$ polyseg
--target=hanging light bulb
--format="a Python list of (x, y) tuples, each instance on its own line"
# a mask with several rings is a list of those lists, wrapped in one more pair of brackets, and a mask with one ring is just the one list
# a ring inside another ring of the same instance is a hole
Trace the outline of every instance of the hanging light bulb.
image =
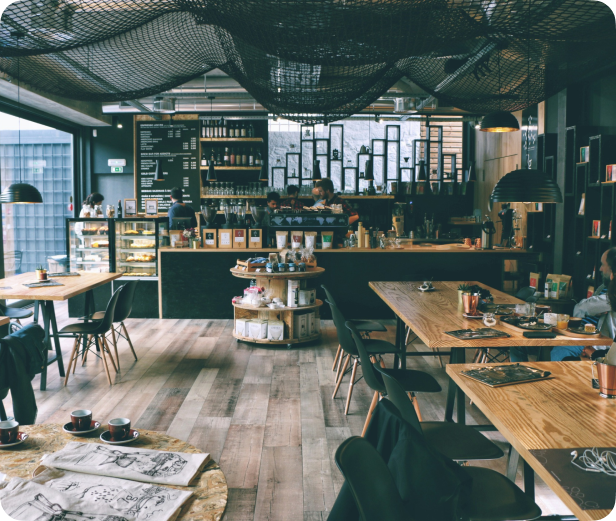
[[(21, 139), (21, 117), (17, 120), (19, 125), (18, 132), (18, 150), (19, 172), (19, 178), (20, 182), (11, 184), (8, 188), (4, 190), (0, 196), (0, 203), (5, 204), (35, 204), (43, 202), (42, 196), (35, 186), (22, 182)], [(18, 109), (20, 109), (20, 58), (18, 55), (17, 60), (17, 99)], [(19, 32), (10, 33), (18, 42), (23, 33)]]

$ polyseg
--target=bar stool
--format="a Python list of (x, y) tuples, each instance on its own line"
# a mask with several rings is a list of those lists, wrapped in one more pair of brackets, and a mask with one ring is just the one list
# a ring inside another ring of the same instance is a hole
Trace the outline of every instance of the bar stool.
[[(375, 331), (380, 332), (386, 332), (387, 330), (385, 326), (378, 322), (369, 320), (355, 319), (351, 319), (352, 322), (356, 324), (357, 329), (366, 337), (369, 338), (370, 333)], [(339, 343), (333, 364), (332, 371), (336, 370), (336, 366), (338, 364), (336, 380), (339, 374), (343, 356), (341, 356), (342, 352), (341, 347)], [(324, 284), (322, 287), (325, 292), (327, 297), (327, 301), (336, 304), (330, 292)]]
[[(106, 335), (113, 325), (113, 320), (117, 302), (120, 295), (123, 290), (124, 286), (120, 286), (113, 294), (108, 304), (102, 320), (98, 321), (71, 324), (66, 326), (59, 331), (59, 335), (66, 337), (71, 337), (75, 339), (72, 351), (70, 356), (65, 378), (64, 386), (67, 385), (72, 366), (73, 373), (75, 372), (76, 364), (79, 357), (79, 347), (81, 339), (85, 336), (87, 339), (83, 348), (83, 360), (85, 364), (85, 354), (91, 350), (91, 346), (96, 346), (100, 353), (104, 366), (109, 384), (112, 385), (106, 355), (109, 354), (114, 369), (117, 373), (117, 368), (107, 342)], [(93, 351), (96, 356), (99, 356), (97, 352)]]
[[(366, 420), (362, 433), (362, 437), (365, 434), (374, 410), (378, 402), (379, 396), (387, 393), (383, 378), (379, 372), (375, 370), (362, 339), (354, 324), (350, 322), (346, 322), (346, 327), (350, 330), (362, 364), (362, 370), (364, 379), (370, 388), (374, 391), (374, 395)], [(393, 378), (395, 378), (402, 387), (404, 392), (409, 394), (409, 398), (413, 398), (413, 404), (417, 412), (419, 408), (414, 394), (423, 392), (427, 393), (440, 392), (442, 389), (434, 377), (427, 373), (422, 371), (403, 369), (385, 369), (381, 369)], [(416, 416), (421, 417), (420, 412)]]

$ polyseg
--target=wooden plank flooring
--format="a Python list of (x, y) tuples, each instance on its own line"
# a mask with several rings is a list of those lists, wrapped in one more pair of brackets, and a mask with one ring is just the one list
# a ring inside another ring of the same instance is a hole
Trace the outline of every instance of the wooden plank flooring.
[[(348, 416), (343, 415), (348, 386), (348, 376), (343, 383), (336, 400), (332, 400), (334, 374), (331, 370), (337, 342), (333, 322), (322, 322), (323, 340), (319, 343), (304, 347), (271, 349), (238, 343), (232, 337), (232, 320), (157, 320), (131, 319), (126, 323), (139, 359), (136, 363), (125, 341), (119, 343), (121, 368), (112, 387), (108, 386), (101, 360), (91, 355), (83, 368), (80, 363), (65, 389), (54, 364), (49, 369), (47, 391), (39, 392), (39, 376), (34, 381), (39, 412), (38, 422), (67, 422), (71, 411), (80, 408), (92, 409), (96, 419), (104, 423), (116, 416), (129, 416), (137, 428), (158, 430), (187, 441), (212, 455), (225, 472), (230, 490), (224, 521), (325, 521), (344, 480), (334, 462), (334, 452), (343, 439), (361, 432), (372, 394), (362, 379), (355, 386)], [(419, 396), (424, 420), (439, 420), (443, 418), (446, 392)], [(545, 515), (569, 513), (559, 499), (538, 478), (537, 501)], [(409, 358), (408, 367), (431, 372), (445, 390), (448, 378), (436, 358)], [(476, 407), (469, 406), (467, 415), (468, 423), (485, 423), (486, 419)], [(56, 304), (59, 327), (69, 322), (66, 303)], [(482, 464), (504, 473), (506, 463), (503, 459)], [(508, 446), (497, 432), (487, 434), (506, 450)], [(73, 344), (66, 338), (62, 343), (65, 362)], [(379, 337), (393, 340), (393, 320), (388, 332)], [(412, 347), (421, 350), (426, 348), (419, 341)], [(6, 405), (10, 413), (11, 405), (7, 398)], [(386, 357), (388, 367), (393, 361)]]

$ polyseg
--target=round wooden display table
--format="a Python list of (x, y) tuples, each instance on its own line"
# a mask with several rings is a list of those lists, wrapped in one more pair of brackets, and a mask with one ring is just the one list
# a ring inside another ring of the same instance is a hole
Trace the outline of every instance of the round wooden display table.
[[(12, 448), (0, 449), (0, 471), (6, 474), (9, 480), (15, 477), (30, 479), (35, 469), (40, 466), (41, 457), (64, 448), (67, 443), (73, 441), (91, 443), (102, 443), (98, 437), (105, 429), (101, 428), (89, 435), (76, 437), (64, 432), (61, 426), (56, 424), (39, 424), (41, 425), (20, 426), (20, 430), (30, 435), (23, 443)], [(187, 487), (164, 485), (168, 487), (194, 492), (192, 497), (185, 503), (176, 519), (180, 521), (220, 521), (227, 503), (228, 491), (226, 479), (218, 464), (211, 460), (201, 473), (199, 478), (193, 481), (193, 485)], [(183, 441), (158, 432), (139, 429), (140, 437), (126, 447), (188, 453), (200, 453), (204, 452)]]
[[(273, 309), (266, 307), (257, 307), (241, 304), (234, 304), (234, 324), (233, 335), (238, 341), (274, 345), (286, 345), (290, 348), (293, 344), (309, 342), (320, 339), (321, 335), (320, 331), (300, 338), (294, 338), (294, 316), (296, 312), (314, 311), (316, 325), (320, 320), (320, 308), (323, 304), (323, 301), (316, 299), (314, 304), (307, 306), (277, 308)], [(303, 272), (281, 272), (274, 273), (247, 271), (237, 268), (231, 268), (231, 272), (235, 277), (256, 280), (257, 287), (263, 287), (274, 298), (279, 297), (286, 305), (288, 281), (310, 279), (318, 277), (325, 272), (325, 268), (315, 267)], [(236, 321), (240, 319), (281, 320), (284, 324), (284, 338), (280, 340), (259, 339), (242, 336), (237, 334)]]

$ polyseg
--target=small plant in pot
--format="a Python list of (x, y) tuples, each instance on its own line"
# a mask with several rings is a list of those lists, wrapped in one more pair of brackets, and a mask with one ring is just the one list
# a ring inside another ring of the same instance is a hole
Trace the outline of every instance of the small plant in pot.
[(42, 281), (48, 280), (47, 279), (47, 269), (46, 269), (41, 265), (40, 265), (36, 268), (36, 272), (37, 280)]
[(463, 305), (463, 301), (462, 296), (465, 293), (470, 293), (470, 289), (471, 289), (470, 285), (466, 283), (465, 283), (458, 285), (458, 305), (461, 306)]

